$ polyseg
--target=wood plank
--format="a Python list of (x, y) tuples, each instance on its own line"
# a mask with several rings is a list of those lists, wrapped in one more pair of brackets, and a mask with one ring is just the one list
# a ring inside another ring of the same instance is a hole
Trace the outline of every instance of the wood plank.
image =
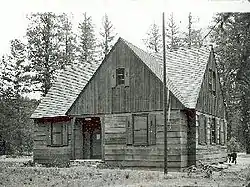
[[(164, 164), (164, 162), (162, 161), (146, 161), (138, 160), (134, 160), (132, 161), (126, 161), (122, 162), (116, 161), (107, 161), (108, 164), (113, 165), (122, 165), (124, 167), (150, 167), (159, 168), (163, 168)], [(181, 162), (168, 162), (168, 167), (173, 168), (181, 168), (182, 165)]]
[[(153, 146), (143, 147), (139, 147), (133, 146), (124, 148), (123, 145), (116, 145), (116, 147), (115, 149), (113, 144), (112, 147), (114, 148), (110, 148), (111, 145), (107, 145), (105, 148), (105, 154), (109, 155), (113, 155), (115, 154), (120, 155), (118, 154), (135, 155), (163, 155), (164, 150), (159, 148), (155, 149), (157, 147)], [(180, 146), (176, 148), (174, 145), (174, 144), (170, 145), (169, 146), (169, 155), (176, 156), (187, 155), (187, 148), (182, 145), (177, 145)]]
[[(112, 112), (116, 113), (127, 112), (149, 111), (162, 109), (162, 92), (161, 83), (158, 79), (134, 53), (124, 44), (121, 42), (116, 44), (116, 46), (108, 56), (103, 63), (89, 83), (86, 86), (83, 92), (81, 93), (69, 112), (69, 115), (79, 114), (95, 114), (99, 113), (104, 114), (108, 114)], [(114, 83), (113, 89), (111, 89), (112, 81), (117, 82), (112, 79), (112, 74), (114, 74), (114, 79), (116, 78), (114, 71), (119, 67), (126, 68), (129, 72), (129, 86), (118, 88), (117, 89)]]

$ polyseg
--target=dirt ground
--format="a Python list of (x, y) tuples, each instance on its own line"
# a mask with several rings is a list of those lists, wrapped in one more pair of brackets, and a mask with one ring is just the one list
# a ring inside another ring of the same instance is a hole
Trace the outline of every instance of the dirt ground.
[(0, 156), (0, 186), (33, 186), (31, 187), (40, 186), (60, 186), (58, 187), (71, 186), (97, 187), (106, 186), (114, 186), (121, 187), (125, 186), (134, 187), (152, 187), (175, 186), (214, 186), (218, 187), (243, 186), (250, 186), (250, 156), (243, 153), (238, 155), (238, 163), (235, 165), (224, 164), (227, 168), (220, 171), (213, 172), (212, 176), (209, 178), (205, 178), (203, 173), (192, 173), (190, 177), (184, 172), (171, 172), (165, 177), (162, 171), (137, 170), (125, 169), (101, 169), (93, 165), (84, 165), (72, 166), (68, 168), (58, 168), (52, 167), (48, 168), (41, 166), (25, 166), (25, 163), (32, 159), (31, 157), (7, 158), (4, 156)]

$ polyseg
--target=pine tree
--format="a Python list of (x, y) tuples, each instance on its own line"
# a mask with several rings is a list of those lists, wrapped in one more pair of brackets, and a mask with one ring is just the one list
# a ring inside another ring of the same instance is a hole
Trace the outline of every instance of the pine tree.
[(80, 22), (78, 27), (79, 31), (79, 42), (78, 53), (79, 51), (78, 60), (81, 62), (79, 63), (85, 64), (83, 63), (91, 64), (96, 63), (96, 40), (94, 32), (94, 27), (92, 21), (92, 17), (87, 15), (86, 11), (83, 15), (83, 20), (81, 23)]
[(160, 31), (160, 27), (155, 23), (151, 24), (153, 25), (150, 25), (149, 31), (147, 32), (147, 36), (144, 40), (143, 38), (144, 43), (149, 50), (149, 51), (154, 53), (158, 53), (162, 51), (162, 36)]
[(176, 23), (174, 19), (174, 17), (173, 13), (171, 13), (167, 24), (166, 33), (166, 40), (167, 48), (171, 49), (175, 49), (181, 46), (181, 40), (179, 28)]
[(191, 46), (197, 47), (201, 47), (203, 44), (202, 29), (195, 29), (194, 26), (195, 21), (193, 15), (192, 17), (191, 11), (188, 16), (188, 32), (184, 32), (184, 36), (183, 41), (184, 45), (185, 45), (189, 47), (193, 47)]
[(2, 85), (0, 99), (0, 120), (0, 137), (6, 141), (7, 149), (7, 153), (21, 154), (26, 151), (28, 146), (30, 152), (32, 148), (32, 132), (29, 131), (32, 130), (32, 122), (29, 118), (33, 109), (34, 109), (35, 105), (30, 106), (29, 100), (24, 98), (23, 94), (29, 91), (30, 86), (28, 81), (26, 65), (26, 49), (24, 44), (19, 40), (16, 39), (11, 41), (11, 53), (2, 57), (1, 62), (1, 83)]
[(109, 19), (107, 14), (106, 13), (103, 17), (102, 23), (102, 27), (100, 33), (100, 34), (102, 38), (101, 37), (101, 42), (100, 47), (101, 45), (102, 52), (104, 55), (105, 58), (106, 56), (110, 50), (112, 46), (114, 38), (118, 34), (114, 33), (114, 27), (110, 20)]
[(11, 41), (11, 54), (7, 56), (2, 58), (3, 71), (2, 74), (3, 83), (6, 89), (9, 89), (13, 91), (16, 96), (22, 95), (22, 94), (30, 91), (29, 89), (30, 87), (27, 74), (26, 65), (27, 64), (26, 59), (27, 55), (26, 54), (26, 47), (20, 40), (16, 39)]
[(223, 13), (216, 15), (215, 22), (220, 25), (213, 30), (211, 37), (212, 40), (215, 44), (215, 51), (217, 56), (219, 67), (222, 77), (222, 88), (227, 109), (227, 114), (229, 130), (228, 134), (231, 136), (236, 136), (239, 141), (246, 146), (247, 153), (250, 153), (250, 140), (249, 136), (250, 132), (250, 114), (250, 100), (249, 96), (250, 84), (250, 58), (250, 21), (250, 13)]
[(71, 26), (65, 14), (59, 15), (49, 12), (44, 13), (40, 13), (32, 14), (29, 17), (29, 25), (26, 33), (26, 37), (28, 41), (28, 50), (30, 65), (30, 71), (34, 73), (35, 75), (32, 80), (33, 84), (36, 85), (35, 91), (41, 91), (43, 95), (46, 95), (51, 86), (55, 78), (56, 71), (64, 68), (68, 64), (72, 62), (69, 59), (70, 54), (72, 54), (71, 48), (69, 47), (70, 35)]
[(70, 18), (69, 18), (70, 16), (66, 14), (63, 14), (61, 15), (62, 19), (62, 30), (64, 38), (64, 44), (65, 42), (64, 48), (66, 48), (62, 51), (64, 51), (64, 64), (70, 65), (73, 64), (76, 59), (76, 53), (77, 49), (76, 42), (76, 34), (73, 32), (72, 27), (72, 23)]

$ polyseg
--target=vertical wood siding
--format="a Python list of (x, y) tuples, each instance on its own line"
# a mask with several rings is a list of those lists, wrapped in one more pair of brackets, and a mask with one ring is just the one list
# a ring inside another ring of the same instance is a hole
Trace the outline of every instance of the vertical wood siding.
[(216, 124), (215, 122), (216, 136), (216, 143), (211, 143), (211, 125), (213, 116), (211, 115), (199, 113), (197, 116), (198, 117), (196, 126), (197, 130), (199, 129), (200, 121), (206, 122), (204, 132), (205, 130), (205, 137), (202, 137), (206, 140), (201, 143), (200, 141), (199, 143), (199, 136), (197, 136), (196, 141), (196, 161), (200, 160), (204, 162), (211, 163), (215, 163), (222, 162), (226, 161), (227, 157), (226, 138), (226, 121), (222, 118), (215, 117), (217, 118), (215, 118)]
[[(122, 42), (118, 42), (111, 52), (108, 57), (89, 82), (74, 103), (68, 113), (70, 115), (93, 114), (104, 114), (117, 113), (134, 112), (149, 111), (162, 110), (163, 103), (162, 90), (162, 83), (136, 55)], [(118, 68), (125, 68), (125, 74), (127, 73), (128, 77), (125, 76), (125, 83), (127, 84), (115, 86), (115, 77), (116, 75), (115, 70)], [(181, 103), (171, 94), (171, 105), (174, 109), (183, 107)]]
[[(215, 60), (213, 56), (214, 55), (210, 55), (209, 61), (205, 72), (203, 82), (201, 86), (201, 91), (200, 89), (199, 97), (197, 102), (196, 109), (200, 112), (212, 115), (218, 117), (224, 118), (225, 109), (224, 106), (222, 93), (220, 83), (219, 81), (218, 70), (216, 67)], [(214, 96), (213, 94), (209, 87), (209, 69), (210, 69), (215, 72), (216, 82), (216, 93)]]

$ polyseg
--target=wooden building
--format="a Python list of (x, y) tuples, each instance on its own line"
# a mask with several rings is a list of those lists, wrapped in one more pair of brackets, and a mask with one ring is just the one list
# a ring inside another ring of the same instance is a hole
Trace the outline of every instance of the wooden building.
[[(162, 91), (163, 87), (162, 60), (160, 56), (149, 54), (121, 38), (117, 42), (98, 68), (90, 65), (75, 65), (68, 68), (58, 76), (56, 81), (48, 93), (42, 100), (40, 104), (31, 117), (37, 126), (35, 133), (34, 150), (34, 162), (47, 163), (59, 160), (63, 162), (68, 160), (81, 159), (101, 159), (110, 164), (128, 167), (164, 167), (164, 150), (163, 98)], [(226, 160), (226, 139), (227, 135), (224, 104), (213, 50), (205, 48), (181, 48), (167, 53), (167, 87), (169, 91), (170, 100), (168, 134), (168, 166), (170, 170), (180, 170), (200, 160), (207, 162), (217, 162)]]

